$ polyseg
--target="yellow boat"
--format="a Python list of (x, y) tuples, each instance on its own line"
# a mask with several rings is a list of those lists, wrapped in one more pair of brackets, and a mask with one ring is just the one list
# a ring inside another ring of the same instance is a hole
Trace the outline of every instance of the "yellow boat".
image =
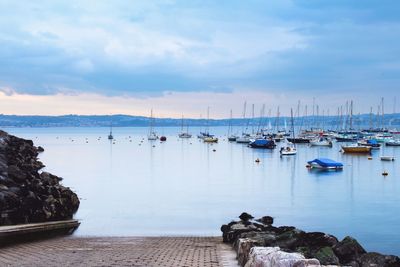
[(372, 147), (368, 146), (360, 145), (351, 145), (347, 146), (342, 146), (342, 148), (343, 152), (348, 153), (371, 153), (371, 151)]
[(216, 143), (218, 142), (218, 138), (214, 137), (206, 137), (202, 140), (206, 143)]

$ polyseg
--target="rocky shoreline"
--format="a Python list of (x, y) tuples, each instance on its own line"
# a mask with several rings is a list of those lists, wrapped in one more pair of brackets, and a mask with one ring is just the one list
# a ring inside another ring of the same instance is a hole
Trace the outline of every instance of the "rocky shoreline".
[(73, 215), (78, 209), (80, 202), (78, 197), (71, 189), (60, 184), (61, 178), (57, 176), (40, 170), (45, 166), (38, 159), (38, 154), (44, 151), (43, 148), (34, 146), (32, 141), (16, 137), (0, 130), (0, 225), (10, 225), (54, 221), (72, 219)]
[(273, 226), (273, 218), (269, 216), (265, 216), (255, 220), (253, 216), (244, 212), (239, 216), (240, 220), (231, 222), (221, 226), (223, 242), (232, 244), (237, 254), (237, 258), (240, 265), (245, 267), (282, 266), (341, 266), (364, 267), (396, 267), (400, 266), (400, 258), (392, 255), (384, 255), (373, 252), (368, 252), (353, 238), (349, 236), (340, 241), (335, 236), (320, 232), (306, 232), (291, 226), (283, 226), (277, 227)]

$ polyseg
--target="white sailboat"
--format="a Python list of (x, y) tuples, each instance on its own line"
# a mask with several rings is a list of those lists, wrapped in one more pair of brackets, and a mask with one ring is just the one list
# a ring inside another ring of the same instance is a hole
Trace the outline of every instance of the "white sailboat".
[(188, 124), (186, 127), (186, 131), (184, 131), (184, 116), (182, 115), (181, 131), (182, 132), (178, 135), (180, 139), (181, 138), (190, 138), (193, 136), (189, 133), (188, 128)]
[[(295, 144), (290, 142), (287, 139), (286, 142), (281, 146), (280, 151), (280, 155), (283, 156), (295, 155), (297, 154), (297, 150)], [(294, 138), (294, 126), (293, 115), (293, 111), (291, 108), (291, 130), (293, 138)]]
[(151, 108), (151, 113), (149, 127), (148, 140), (153, 141), (153, 140), (157, 140), (158, 138), (158, 137), (155, 131), (154, 130), (154, 124), (153, 111)]

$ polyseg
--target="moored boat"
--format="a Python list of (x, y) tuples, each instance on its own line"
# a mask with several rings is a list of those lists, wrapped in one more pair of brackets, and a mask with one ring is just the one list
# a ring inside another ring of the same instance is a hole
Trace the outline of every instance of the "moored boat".
[(290, 142), (286, 142), (282, 147), (281, 145), (280, 151), (280, 155), (283, 156), (288, 155), (293, 155), (297, 154), (297, 150), (294, 144)]
[(252, 140), (249, 144), (249, 146), (252, 148), (258, 148), (273, 149), (277, 146), (276, 145), (274, 141), (275, 140), (262, 138), (258, 138), (254, 140)]
[(400, 140), (393, 140), (386, 142), (385, 145), (388, 146), (400, 146)]
[(366, 146), (370, 146), (373, 149), (379, 149), (381, 145), (374, 139), (364, 139), (357, 142), (358, 145)]
[(312, 168), (322, 169), (327, 170), (339, 170), (343, 169), (343, 164), (327, 158), (317, 158), (315, 159), (306, 163), (308, 163), (307, 167)]
[(379, 158), (383, 161), (394, 161), (395, 159), (395, 157), (393, 156), (382, 156)]
[(342, 146), (343, 153), (371, 153), (371, 151), (372, 147), (368, 146), (353, 144), (354, 145)]
[(313, 146), (321, 146), (332, 147), (332, 141), (329, 139), (325, 137), (321, 136), (319, 137), (315, 138), (317, 139), (310, 140), (310, 145)]
[(218, 142), (218, 138), (211, 136), (207, 136), (209, 137), (204, 137), (203, 140), (205, 143), (216, 143)]

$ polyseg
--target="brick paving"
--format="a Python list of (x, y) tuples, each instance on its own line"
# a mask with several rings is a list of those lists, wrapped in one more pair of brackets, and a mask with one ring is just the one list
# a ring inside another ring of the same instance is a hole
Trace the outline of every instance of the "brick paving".
[(151, 267), (155, 266), (194, 267), (214, 267), (237, 266), (235, 260), (232, 260), (234, 253), (227, 245), (222, 244), (221, 238), (215, 237), (76, 237), (70, 236), (16, 244), (0, 248), (0, 266), (27, 266), (31, 267), (40, 266), (146, 266)]

